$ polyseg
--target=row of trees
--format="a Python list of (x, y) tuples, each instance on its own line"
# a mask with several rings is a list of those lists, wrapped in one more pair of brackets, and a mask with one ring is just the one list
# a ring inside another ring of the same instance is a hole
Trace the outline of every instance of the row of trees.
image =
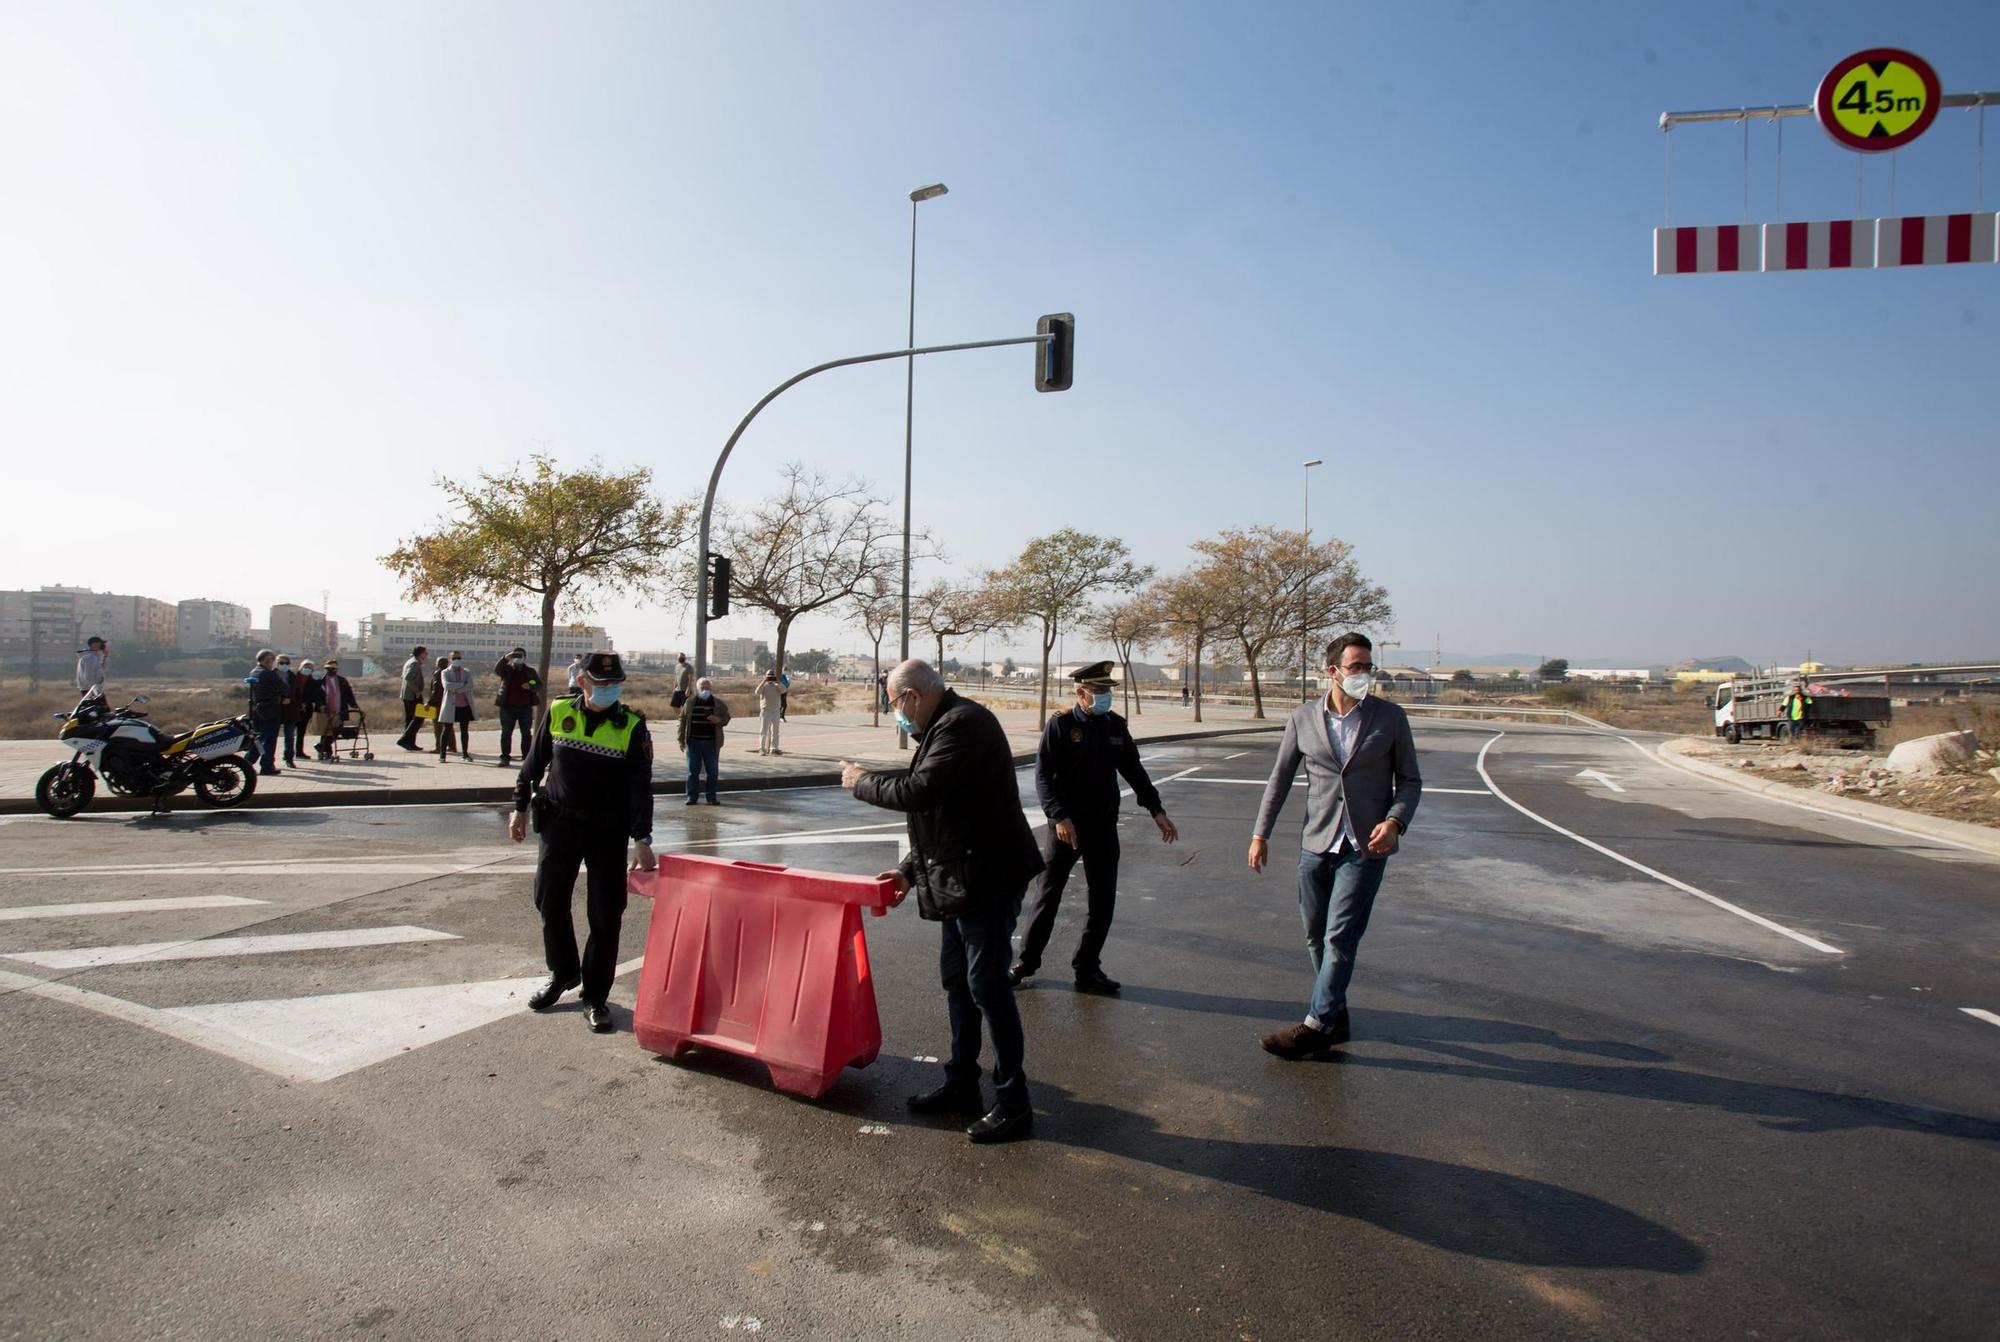
[[(1066, 631), (1109, 645), (1125, 672), (1129, 710), (1133, 660), (1150, 648), (1174, 648), (1190, 670), (1197, 721), (1201, 710), (1200, 668), (1205, 654), (1222, 645), (1239, 652), (1250, 673), (1255, 716), (1264, 717), (1262, 673), (1273, 653), (1298, 651), (1332, 628), (1386, 628), (1392, 616), (1386, 593), (1360, 575), (1347, 542), (1267, 526), (1226, 530), (1193, 546), (1194, 563), (1167, 577), (1134, 562), (1122, 540), (1066, 528), (1029, 541), (1011, 562), (956, 582), (934, 582), (911, 597), (912, 635), (932, 644), (941, 667), (948, 641), (990, 634), (1033, 632), (1041, 652), (1041, 711), (1048, 711), (1050, 656)], [(692, 556), (685, 555), (698, 505), (656, 500), (648, 469), (612, 473), (595, 464), (568, 471), (538, 454), (522, 469), (439, 483), (456, 512), (383, 557), (410, 598), (448, 612), (492, 615), (524, 600), (539, 606), (543, 633), (539, 665), (546, 680), (556, 622), (584, 615), (593, 602), (615, 593), (643, 599), (689, 599), (694, 589)], [(856, 479), (835, 480), (795, 463), (785, 469), (783, 489), (751, 509), (722, 511), (711, 548), (733, 560), (732, 603), (768, 613), (776, 621), (775, 661), (783, 666), (795, 622), (811, 614), (839, 614), (865, 632), (880, 662), (882, 643), (900, 626), (900, 532), (888, 519), (885, 504)], [(931, 536), (912, 538), (927, 562), (942, 557)]]

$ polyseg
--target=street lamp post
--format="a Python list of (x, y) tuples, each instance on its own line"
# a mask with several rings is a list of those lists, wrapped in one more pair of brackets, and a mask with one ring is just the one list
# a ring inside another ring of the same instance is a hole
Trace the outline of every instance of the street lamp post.
[[(905, 466), (903, 497), (902, 591), (900, 629), (899, 662), (910, 658), (910, 624), (912, 537), (912, 463), (914, 355), (906, 360)], [(910, 193), (911, 213), (907, 347), (915, 349), (914, 330), (918, 204), (947, 194), (947, 187), (941, 182), (918, 188)], [(898, 749), (909, 749), (909, 735), (898, 728)]]
[[(1307, 682), (1310, 668), (1310, 586), (1309, 577), (1302, 583), (1301, 600), (1301, 688), (1302, 702), (1310, 698)], [(1323, 464), (1322, 459), (1311, 459), (1302, 463), (1302, 509), (1305, 561), (1310, 567), (1309, 470)]]

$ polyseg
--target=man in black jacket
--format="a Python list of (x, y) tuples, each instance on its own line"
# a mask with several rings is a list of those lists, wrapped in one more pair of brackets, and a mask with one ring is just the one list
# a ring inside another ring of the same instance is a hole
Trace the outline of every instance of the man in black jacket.
[[(907, 770), (872, 772), (843, 760), (842, 783), (862, 802), (907, 813), (910, 853), (893, 875), (900, 895), (915, 888), (921, 917), (942, 923), (941, 974), (949, 1005), (952, 1041), (943, 1086), (908, 1099), (912, 1112), (980, 1116), (966, 1131), (974, 1143), (1001, 1142), (1031, 1135), (1033, 1118), (1023, 1067), (1024, 1033), (1007, 977), (1012, 934), (1027, 883), (1044, 865), (1021, 807), (1012, 754), (1004, 731), (990, 710), (957, 696), (929, 664), (913, 659), (899, 664), (888, 677), (888, 696), (899, 725), (919, 742)], [(996, 1103), (987, 1111), (979, 1085), (982, 1016), (995, 1050)]]

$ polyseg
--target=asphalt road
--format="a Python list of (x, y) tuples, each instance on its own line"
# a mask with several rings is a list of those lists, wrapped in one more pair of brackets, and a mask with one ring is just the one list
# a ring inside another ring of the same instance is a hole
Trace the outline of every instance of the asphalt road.
[[(1424, 722), (1417, 730), (1428, 792), (1384, 886), (1353, 990), (1354, 1041), (1332, 1063), (1282, 1064), (1257, 1049), (1258, 1035), (1299, 1017), (1310, 985), (1288, 859), (1301, 802), (1290, 803), (1266, 874), (1244, 870), (1244, 843), (1275, 737), (1159, 745), (1150, 758), (1183, 835), (1171, 849), (1128, 813), (1119, 919), (1105, 960), (1123, 999), (1086, 998), (1049, 976), (1023, 992), (1038, 1140), (989, 1150), (902, 1111), (946, 1040), (933, 929), (906, 907), (868, 925), (886, 1039), (882, 1057), (810, 1104), (773, 1093), (755, 1063), (712, 1057), (668, 1065), (619, 1034), (589, 1036), (575, 1008), (534, 1017), (519, 1005), (540, 966), (526, 851), (502, 844), (492, 808), (367, 808), (0, 820), (0, 1153), (6, 1174), (0, 1336), (525, 1336), (1186, 1337), (1991, 1337), (2000, 1284), (2000, 1030), (2000, 990), (2000, 861), (1710, 785), (1666, 769), (1631, 741), (1548, 729)], [(732, 796), (722, 809), (659, 806), (661, 847), (870, 873), (894, 861), (897, 820), (825, 789)], [(622, 954), (637, 966), (649, 910), (635, 899)], [(1047, 964), (1064, 966), (1078, 926), (1067, 905)]]

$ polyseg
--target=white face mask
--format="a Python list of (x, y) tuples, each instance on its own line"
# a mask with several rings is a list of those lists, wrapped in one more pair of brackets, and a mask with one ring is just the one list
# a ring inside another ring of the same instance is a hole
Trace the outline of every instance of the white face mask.
[(1342, 676), (1340, 683), (1341, 688), (1346, 695), (1357, 700), (1364, 699), (1372, 690), (1372, 674), (1365, 672), (1356, 672)]

